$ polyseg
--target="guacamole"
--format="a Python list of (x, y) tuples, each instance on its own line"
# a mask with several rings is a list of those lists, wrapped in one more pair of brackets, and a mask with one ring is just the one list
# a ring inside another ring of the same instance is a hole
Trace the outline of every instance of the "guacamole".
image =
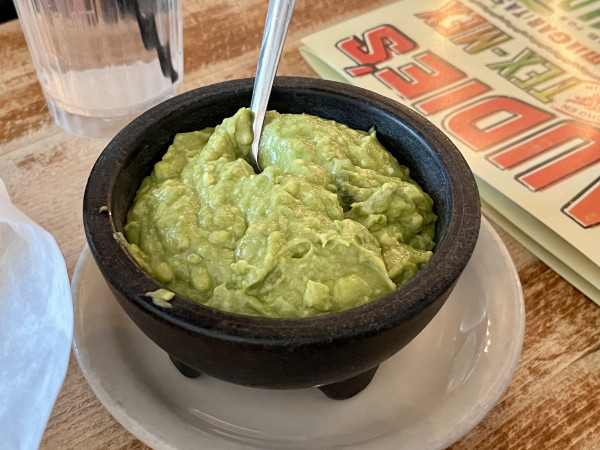
[(263, 171), (258, 175), (246, 161), (252, 140), (252, 113), (245, 107), (216, 127), (177, 135), (163, 158), (140, 186), (128, 215), (124, 231), (129, 251), (142, 267), (169, 290), (210, 307), (246, 315), (289, 318), (307, 317), (344, 310), (364, 304), (389, 292), (410, 279), (432, 256), (436, 216), (431, 198), (410, 178), (408, 169), (400, 164), (377, 140), (375, 131), (366, 132), (353, 130), (344, 125), (314, 116), (268, 112), (260, 144), (260, 165)]

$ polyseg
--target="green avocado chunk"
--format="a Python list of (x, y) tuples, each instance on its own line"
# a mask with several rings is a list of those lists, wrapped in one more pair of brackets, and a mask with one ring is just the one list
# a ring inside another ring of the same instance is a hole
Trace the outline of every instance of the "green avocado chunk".
[(260, 175), (246, 161), (252, 140), (252, 112), (244, 108), (214, 128), (178, 134), (162, 159), (140, 186), (128, 215), (125, 231), (128, 249), (140, 266), (168, 289), (207, 306), (244, 315), (287, 318), (309, 317), (353, 308), (382, 296), (409, 280), (432, 256), (436, 217), (431, 199), (410, 177), (408, 169), (400, 164), (378, 141), (374, 132), (357, 131), (336, 122), (305, 114), (282, 114), (268, 111), (260, 143)]

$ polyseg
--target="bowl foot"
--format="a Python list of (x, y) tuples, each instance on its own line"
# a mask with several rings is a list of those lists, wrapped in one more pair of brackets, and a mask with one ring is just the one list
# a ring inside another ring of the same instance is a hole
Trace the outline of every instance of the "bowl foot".
[(335, 400), (344, 400), (354, 396), (363, 390), (371, 381), (378, 367), (377, 366), (363, 373), (351, 378), (338, 382), (326, 385), (319, 386), (318, 388), (328, 397)]
[[(318, 386), (318, 388), (328, 397), (335, 400), (344, 400), (353, 397), (364, 389), (371, 381), (378, 367), (377, 366), (354, 377), (338, 382), (326, 385)], [(169, 358), (181, 374), (188, 378), (194, 379), (202, 375), (202, 372), (190, 367), (173, 356), (169, 354)]]
[(200, 376), (201, 372), (194, 369), (183, 363), (173, 356), (169, 354), (169, 357), (174, 365), (179, 371), (183, 375), (188, 378), (196, 378)]

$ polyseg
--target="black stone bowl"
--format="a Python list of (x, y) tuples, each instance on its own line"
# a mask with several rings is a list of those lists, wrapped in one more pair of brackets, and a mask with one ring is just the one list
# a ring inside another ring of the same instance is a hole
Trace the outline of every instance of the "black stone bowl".
[(230, 382), (248, 386), (282, 389), (318, 386), (331, 398), (348, 398), (368, 385), (379, 364), (403, 348), (430, 322), (446, 300), (473, 252), (480, 226), (480, 201), (473, 175), (461, 154), (446, 136), (424, 118), (392, 100), (359, 88), (315, 79), (285, 77), (276, 79), (268, 107), (283, 113), (307, 113), (338, 121), (356, 129), (368, 130), (374, 126), (380, 141), (402, 163), (409, 167), (413, 176), (433, 198), (438, 219), (434, 255), (428, 264), (410, 281), (393, 292), (368, 304), (345, 311), (312, 318), (282, 319), (249, 317), (209, 308), (176, 295), (169, 310), (158, 307), (144, 294), (161, 288), (161, 284), (144, 272), (114, 236), (114, 232), (121, 232), (137, 188), (164, 154), (176, 134), (215, 125), (250, 103), (253, 79), (224, 82), (185, 93), (156, 106), (129, 124), (108, 144), (91, 171), (85, 193), (83, 214), (85, 230), (90, 249), (102, 273), (123, 309), (143, 332), (170, 355), (176, 366), (187, 376), (195, 376), (201, 372)]

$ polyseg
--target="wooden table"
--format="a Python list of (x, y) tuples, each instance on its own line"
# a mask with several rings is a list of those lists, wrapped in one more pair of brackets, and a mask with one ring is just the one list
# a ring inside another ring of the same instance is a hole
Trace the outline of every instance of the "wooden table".
[[(501, 230), (499, 231), (514, 260), (522, 282), (526, 305), (526, 333), (521, 359), (510, 385), (498, 403), (484, 420), (452, 448), (600, 448), (600, 308)], [(14, 21), (0, 25), (0, 61), (0, 173), (15, 204), (55, 236), (71, 275), (85, 243), (81, 214), (83, 191), (88, 173), (107, 141), (79, 139), (66, 134), (53, 123), (45, 104), (19, 23)], [(253, 76), (266, 12), (267, 0), (186, 0), (184, 4), (185, 90), (225, 80)], [(93, 394), (72, 355), (65, 382), (59, 395), (41, 445), (42, 449), (147, 448), (143, 444), (116, 422)], [(279, 71), (280, 75), (316, 76), (299, 54), (300, 38), (389, 2), (385, 0), (322, 0), (318, 1), (298, 0)]]

